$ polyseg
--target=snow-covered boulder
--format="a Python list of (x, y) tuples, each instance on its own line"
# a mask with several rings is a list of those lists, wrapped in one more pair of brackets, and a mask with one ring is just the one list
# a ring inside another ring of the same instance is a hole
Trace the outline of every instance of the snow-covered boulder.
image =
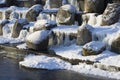
[(48, 9), (54, 8), (58, 8), (62, 6), (62, 0), (56, 0), (58, 1), (54, 0), (46, 0), (45, 6), (44, 7)]
[(93, 30), (92, 26), (89, 25), (84, 22), (83, 23), (78, 29), (77, 36), (77, 45), (83, 45), (91, 41), (92, 41), (92, 30)]
[[(119, 54), (120, 54), (120, 32), (119, 32), (115, 35), (114, 39), (111, 44), (111, 51), (115, 52)], [(116, 37), (116, 38), (115, 39), (115, 37)]]
[(16, 19), (14, 26), (12, 28), (11, 35), (13, 38), (17, 38), (18, 37), (20, 32), (23, 28), (24, 25), (28, 24), (28, 21), (25, 19), (18, 19), (17, 21)]
[(120, 4), (118, 3), (111, 3), (113, 4), (108, 4), (107, 7), (104, 12), (102, 18), (102, 25), (110, 25), (115, 23), (118, 22), (120, 15)]
[(57, 17), (57, 22), (60, 24), (70, 25), (74, 24), (75, 20), (75, 18), (76, 8), (72, 5), (66, 4), (68, 5), (61, 6), (58, 11), (57, 15), (56, 19)]
[(26, 15), (26, 19), (29, 21), (36, 21), (36, 19), (39, 14), (43, 9), (43, 6), (38, 4), (33, 6), (27, 11)]
[(82, 49), (82, 55), (87, 56), (91, 55), (95, 55), (99, 54), (105, 50), (105, 44), (101, 43), (103, 42), (97, 41), (92, 41), (92, 42), (85, 44)]
[(85, 7), (85, 12), (92, 13), (103, 13), (103, 12), (105, 8), (105, 3), (104, 5), (105, 0), (85, 0), (85, 4), (84, 9)]
[(0, 35), (4, 34), (3, 33), (3, 28), (5, 24), (9, 23), (9, 21), (7, 20), (1, 20), (0, 23)]
[(55, 21), (47, 20), (38, 20), (35, 24), (33, 30), (33, 31), (44, 30), (42, 29), (46, 30), (49, 30), (57, 26), (57, 25)]
[(31, 34), (26, 37), (26, 43), (28, 48), (31, 49), (35, 50), (44, 51), (48, 49), (48, 43), (49, 37), (48, 39), (49, 35), (49, 30), (40, 30), (42, 31), (37, 31)]

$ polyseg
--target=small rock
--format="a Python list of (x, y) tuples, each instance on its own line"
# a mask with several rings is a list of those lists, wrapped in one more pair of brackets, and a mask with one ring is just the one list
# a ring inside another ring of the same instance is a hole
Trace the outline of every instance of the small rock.
[(82, 55), (87, 56), (91, 55), (95, 55), (99, 54), (105, 50), (105, 44), (101, 43), (103, 42), (96, 41), (92, 41), (92, 42), (85, 44), (82, 49)]

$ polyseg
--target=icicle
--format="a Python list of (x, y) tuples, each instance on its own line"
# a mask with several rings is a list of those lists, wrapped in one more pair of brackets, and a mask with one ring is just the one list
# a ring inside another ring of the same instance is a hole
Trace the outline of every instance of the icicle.
[(50, 9), (50, 0), (46, 0), (46, 2), (44, 8)]
[(56, 21), (56, 17), (53, 13), (51, 16), (51, 20)]

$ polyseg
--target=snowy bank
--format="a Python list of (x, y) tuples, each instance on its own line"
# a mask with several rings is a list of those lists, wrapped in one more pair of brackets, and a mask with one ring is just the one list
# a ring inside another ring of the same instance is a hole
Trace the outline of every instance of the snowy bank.
[(29, 56), (25, 57), (24, 61), (21, 61), (19, 64), (23, 66), (31, 68), (44, 69), (52, 70), (57, 69), (64, 69), (71, 70), (81, 73), (85, 74), (89, 75), (88, 74), (92, 75), (105, 77), (107, 78), (120, 79), (120, 72), (113, 72), (102, 70), (98, 68), (93, 67), (95, 66), (84, 64), (86, 63), (81, 63), (83, 64), (79, 63), (78, 65), (71, 65), (71, 64), (60, 59), (54, 57), (40, 56), (36, 55), (38, 56), (32, 55), (27, 55)]
[(26, 67), (35, 68), (49, 69), (51, 70), (56, 69), (70, 69), (71, 65), (71, 64), (60, 59), (54, 57), (40, 56), (30, 55), (28, 56), (23, 60), (25, 61), (21, 61), (19, 64)]

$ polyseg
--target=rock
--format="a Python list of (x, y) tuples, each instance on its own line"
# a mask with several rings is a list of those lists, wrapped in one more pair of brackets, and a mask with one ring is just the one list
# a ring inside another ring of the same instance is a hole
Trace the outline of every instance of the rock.
[(111, 51), (115, 52), (119, 54), (120, 54), (120, 32), (114, 36), (118, 37), (116, 39), (115, 37), (111, 44)]
[(17, 21), (16, 19), (14, 26), (12, 28), (11, 34), (13, 35), (10, 35), (14, 38), (17, 38), (19, 36), (20, 32), (23, 28), (24, 25), (28, 24), (28, 21), (25, 19), (18, 19)]
[(17, 3), (18, 6), (23, 7), (30, 7), (34, 5), (35, 5), (35, 1), (33, 0), (18, 0)]
[(49, 30), (40, 30), (42, 31), (37, 31), (33, 33), (26, 37), (26, 43), (28, 48), (31, 49), (40, 51), (44, 51), (48, 49), (49, 33)]
[(16, 12), (12, 12), (10, 15), (10, 19), (13, 20), (14, 19), (18, 19), (19, 18), (19, 14)]
[(43, 9), (43, 6), (38, 4), (33, 6), (27, 11), (26, 15), (26, 19), (29, 21), (36, 21), (36, 18)]
[(111, 3), (113, 4), (108, 4), (107, 7), (104, 12), (102, 18), (102, 25), (110, 25), (115, 23), (118, 22), (120, 14), (120, 4), (118, 3)]
[(57, 22), (60, 24), (70, 25), (74, 24), (75, 18), (76, 8), (73, 6), (68, 4), (66, 5), (65, 5), (59, 8), (57, 15), (57, 16), (56, 19), (57, 17)]
[(105, 3), (104, 5), (105, 0), (85, 0), (85, 5), (84, 9), (85, 7), (85, 12), (90, 13), (103, 13), (103, 12), (105, 8)]
[(0, 23), (0, 35), (3, 35), (3, 26), (8, 23), (10, 22), (7, 20), (2, 20)]
[(0, 11), (0, 19), (3, 19), (3, 13), (4, 12)]
[(77, 45), (83, 45), (91, 41), (92, 41), (92, 32), (91, 32), (93, 28), (89, 25), (85, 23), (83, 23), (79, 28), (77, 34)]
[(6, 2), (6, 6), (8, 7), (16, 4), (16, 0), (5, 0)]
[(49, 9), (54, 8), (58, 8), (62, 6), (62, 0), (46, 0), (45, 7), (45, 8)]
[(33, 30), (33, 31), (44, 30), (42, 29), (46, 30), (50, 30), (58, 25), (56, 23), (55, 21), (47, 20), (38, 20), (35, 24)]
[(96, 41), (92, 41), (92, 42), (85, 44), (82, 49), (82, 55), (87, 56), (91, 55), (95, 55), (99, 54), (105, 50), (105, 44), (101, 43), (103, 42)]

